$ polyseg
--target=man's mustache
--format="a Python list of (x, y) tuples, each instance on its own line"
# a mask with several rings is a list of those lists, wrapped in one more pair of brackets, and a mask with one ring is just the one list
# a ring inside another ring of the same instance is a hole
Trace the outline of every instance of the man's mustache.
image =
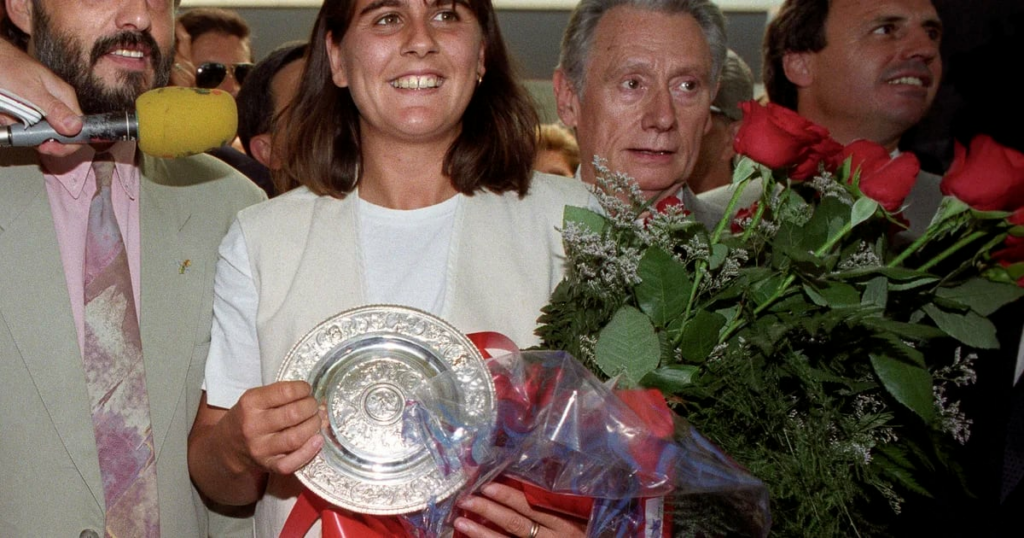
[(101, 57), (113, 50), (124, 48), (137, 50), (141, 49), (143, 53), (147, 55), (152, 66), (161, 65), (161, 52), (157, 43), (149, 32), (140, 32), (122, 31), (116, 34), (102, 38), (96, 42), (92, 48), (90, 56), (90, 65), (95, 65)]

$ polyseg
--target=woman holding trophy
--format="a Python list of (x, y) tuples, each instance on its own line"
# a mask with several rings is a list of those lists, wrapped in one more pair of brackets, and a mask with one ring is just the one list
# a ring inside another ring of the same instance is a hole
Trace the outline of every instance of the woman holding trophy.
[[(256, 536), (278, 536), (303, 486), (293, 475), (324, 448), (321, 406), (305, 381), (276, 381), (283, 358), (302, 336), (332, 315), (364, 304), (408, 305), (446, 320), (463, 333), (498, 330), (523, 347), (535, 344), (535, 320), (564, 272), (560, 226), (564, 205), (590, 206), (590, 195), (577, 180), (532, 174), (536, 117), (511, 68), (490, 0), (327, 0), (315, 23), (306, 70), (288, 121), (288, 150), (282, 180), (296, 190), (240, 213), (222, 245), (215, 283), (214, 324), (204, 395), (189, 441), (189, 469), (198, 488), (216, 502), (237, 506), (256, 502)], [(471, 497), (465, 506), (510, 533), (530, 537), (580, 532), (561, 519), (533, 512), (515, 493), (496, 485), (484, 489), (488, 497)], [(460, 519), (456, 528), (470, 535), (485, 535), (483, 527)]]

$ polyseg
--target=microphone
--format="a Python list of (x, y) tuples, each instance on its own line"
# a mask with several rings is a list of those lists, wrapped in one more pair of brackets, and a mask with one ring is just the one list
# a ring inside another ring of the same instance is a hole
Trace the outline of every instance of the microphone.
[(197, 154), (226, 144), (234, 138), (238, 121), (236, 104), (230, 94), (221, 90), (178, 87), (166, 87), (151, 90), (140, 95), (136, 101), (136, 110), (84, 116), (82, 132), (70, 138), (59, 134), (45, 120), (28, 127), (18, 124), (0, 128), (0, 147), (35, 147), (49, 140), (73, 144), (136, 140), (141, 151), (153, 156), (171, 158)]

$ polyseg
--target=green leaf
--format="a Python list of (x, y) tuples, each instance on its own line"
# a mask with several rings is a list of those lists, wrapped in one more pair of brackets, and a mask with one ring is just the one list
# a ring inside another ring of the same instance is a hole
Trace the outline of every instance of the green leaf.
[(954, 197), (950, 196), (945, 196), (942, 200), (938, 209), (932, 221), (932, 224), (946, 220), (971, 209), (968, 205)]
[(744, 155), (740, 155), (733, 172), (732, 183), (734, 184), (739, 183), (748, 179), (755, 173), (756, 168), (756, 163), (748, 157)]
[(711, 252), (709, 262), (709, 267), (711, 270), (715, 270), (719, 268), (725, 260), (729, 252), (729, 248), (725, 245), (720, 243), (716, 243), (711, 246)]
[(865, 221), (874, 215), (879, 206), (878, 202), (868, 197), (865, 196), (858, 199), (854, 204), (851, 211), (851, 226), (855, 226)]
[(766, 279), (756, 282), (752, 286), (752, 297), (757, 305), (765, 304), (782, 286), (785, 280), (783, 276), (778, 274), (774, 274)]
[(697, 373), (700, 367), (692, 365), (674, 365), (655, 369), (644, 377), (641, 381), (641, 386), (657, 388), (666, 394), (674, 394), (680, 392), (694, 383), (694, 377)]
[(878, 331), (890, 333), (902, 338), (919, 341), (945, 337), (947, 333), (940, 329), (927, 325), (916, 323), (906, 323), (884, 318), (872, 317), (861, 320), (861, 324)]
[(695, 363), (703, 362), (718, 343), (719, 334), (726, 322), (725, 317), (716, 313), (700, 310), (683, 326), (682, 337), (680, 344), (680, 351), (685, 361)]
[(635, 290), (638, 305), (643, 312), (648, 315), (657, 327), (666, 327), (671, 320), (681, 315), (685, 310), (692, 286), (686, 267), (660, 248), (652, 247), (645, 252), (638, 265), (638, 275), (641, 279)]
[(954, 301), (970, 308), (980, 315), (988, 317), (1001, 307), (1024, 296), (1024, 290), (1017, 286), (1005, 283), (995, 282), (982, 278), (973, 278), (961, 285), (953, 288), (939, 288), (936, 293), (937, 296)]
[(904, 454), (899, 453), (899, 450), (891, 446), (882, 445), (875, 448), (881, 453), (875, 463), (882, 471), (886, 476), (910, 490), (926, 497), (933, 497), (933, 495), (916, 481), (913, 474), (916, 470)]
[(819, 286), (818, 290), (827, 302), (827, 305), (833, 308), (860, 304), (861, 300), (860, 294), (854, 286), (841, 282), (826, 282), (824, 286)]
[(890, 291), (905, 291), (932, 284), (938, 281), (938, 278), (931, 276), (926, 276), (918, 279), (906, 281), (901, 283), (894, 283), (890, 284)]
[(658, 365), (661, 352), (658, 337), (648, 317), (634, 307), (624, 306), (616, 312), (611, 320), (600, 332), (595, 348), (595, 362), (609, 378), (622, 373), (632, 385), (638, 384), (640, 380)]
[(824, 307), (828, 306), (828, 303), (825, 297), (821, 294), (813, 287), (806, 283), (803, 287), (805, 293), (812, 302), (817, 305)]
[(870, 353), (869, 356), (875, 372), (888, 392), (898, 401), (919, 416), (927, 423), (931, 423), (935, 418), (932, 389), (932, 377), (926, 369), (909, 363), (899, 358), (892, 357), (887, 355)]
[(950, 312), (942, 310), (933, 304), (926, 304), (922, 308), (935, 322), (938, 327), (954, 338), (969, 346), (981, 349), (997, 349), (999, 345), (996, 336), (996, 330), (992, 322), (972, 311), (967, 312), (963, 314)]
[(595, 233), (601, 234), (607, 224), (605, 217), (589, 209), (573, 206), (566, 206), (563, 215), (563, 226), (570, 222), (574, 222)]
[(827, 197), (822, 200), (815, 210), (810, 220), (802, 227), (801, 248), (807, 251), (814, 252), (824, 245), (829, 239), (839, 234), (850, 216), (849, 206), (832, 197)]
[(868, 281), (865, 286), (861, 301), (863, 305), (872, 305), (884, 310), (886, 306), (888, 298), (888, 280), (883, 277), (877, 277)]

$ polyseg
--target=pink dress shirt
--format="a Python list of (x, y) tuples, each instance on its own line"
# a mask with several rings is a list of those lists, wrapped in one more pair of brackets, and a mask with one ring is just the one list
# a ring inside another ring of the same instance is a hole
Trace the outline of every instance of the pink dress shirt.
[[(96, 179), (91, 166), (96, 151), (91, 146), (85, 146), (71, 156), (60, 158), (43, 155), (42, 160), (47, 191), (78, 336), (80, 349), (84, 349), (84, 266), (85, 246), (89, 212), (92, 199), (96, 191)], [(139, 191), (140, 173), (135, 163), (136, 147), (135, 142), (120, 142), (108, 149), (116, 162), (112, 184), (121, 188), (112, 188), (112, 202), (116, 219), (125, 244), (137, 315), (141, 312), (140, 289), (141, 241), (139, 211)]]

